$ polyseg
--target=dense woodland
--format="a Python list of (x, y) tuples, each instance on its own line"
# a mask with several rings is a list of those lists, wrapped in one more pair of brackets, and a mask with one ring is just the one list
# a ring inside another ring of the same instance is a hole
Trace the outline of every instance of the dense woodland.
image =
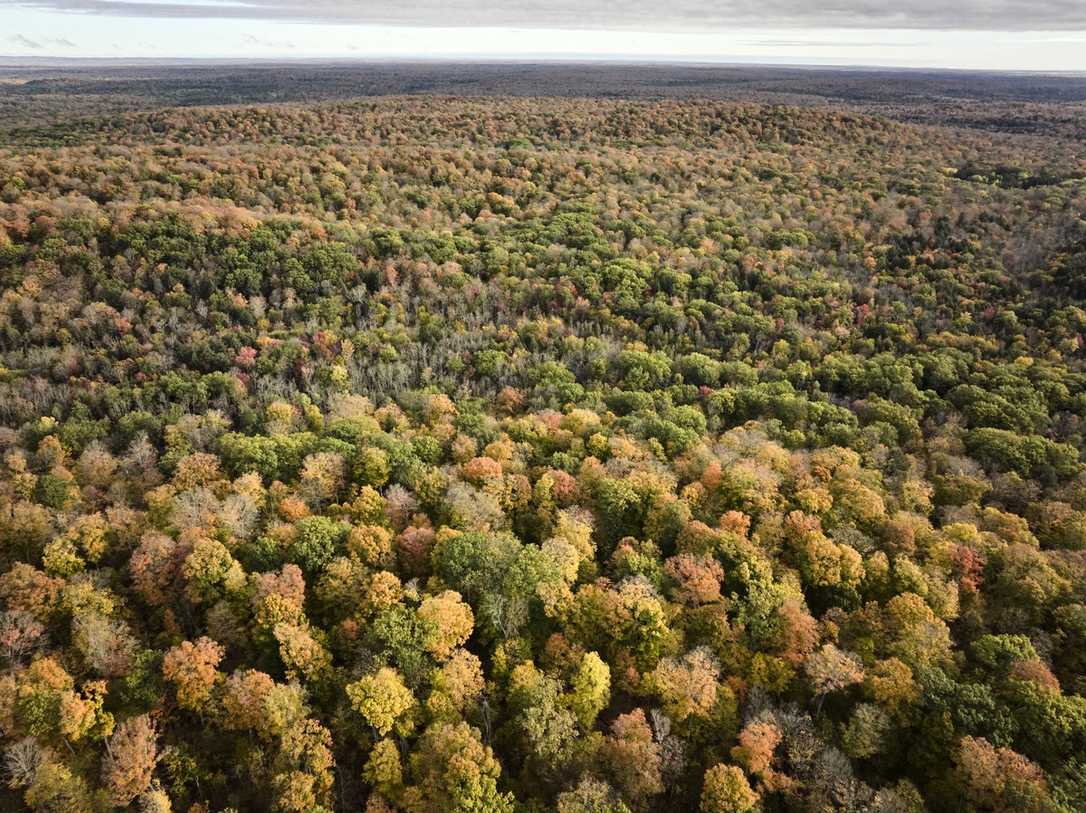
[(970, 102), (970, 127), (902, 122), (861, 108), (717, 101), (429, 97), (90, 112), (95, 96), (73, 113), (0, 119), (0, 809), (29, 811), (477, 813), (601, 813), (799, 811), (1082, 813), (1086, 805), (1086, 188), (1085, 114), (1027, 132), (989, 125), (1023, 114), (1019, 102)]

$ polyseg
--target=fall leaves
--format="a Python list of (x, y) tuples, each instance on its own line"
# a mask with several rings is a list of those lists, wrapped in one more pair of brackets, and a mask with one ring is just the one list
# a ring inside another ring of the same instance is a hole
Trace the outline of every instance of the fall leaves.
[(1086, 808), (1079, 755), (1086, 750), (1086, 500), (1083, 314), (1063, 277), (1073, 268), (1082, 191), (1075, 183), (993, 187), (944, 171), (994, 151), (1082, 162), (1068, 147), (914, 128), (823, 111), (686, 102), (399, 100), (367, 104), (171, 112), (95, 124), (130, 144), (1, 152), (0, 237), (0, 725), (7, 790), (32, 810), (238, 811), (412, 813), (848, 810), (1077, 811)]

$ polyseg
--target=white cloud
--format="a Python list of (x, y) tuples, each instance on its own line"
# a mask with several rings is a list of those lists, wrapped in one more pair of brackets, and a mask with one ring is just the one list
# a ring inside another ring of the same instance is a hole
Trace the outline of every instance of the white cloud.
[[(768, 25), (672, 32), (663, 28), (621, 29), (617, 19), (612, 27), (593, 27), (543, 28), (536, 26), (442, 26), (327, 23), (231, 16), (201, 16), (190, 6), (191, 16), (155, 16), (65, 12), (0, 0), (0, 53), (12, 58), (61, 57), (164, 59), (437, 59), (683, 61), (754, 63), (1060, 71), (1086, 71), (1086, 30), (1008, 31), (861, 28), (820, 25), (792, 28)], [(17, 32), (31, 44), (19, 43), (8, 32)]]
[(216, 17), (327, 23), (453, 27), (491, 27), (566, 28), (657, 31), (728, 31), (737, 28), (803, 28), (808, 27), (949, 30), (1086, 30), (1086, 2), (1079, 0), (901, 0), (892, 3), (879, 0), (731, 0), (610, 0), (587, 2), (583, 0), (522, 0), (497, 4), (471, 0), (210, 0), (16, 0), (26, 6), (111, 15), (159, 17)]

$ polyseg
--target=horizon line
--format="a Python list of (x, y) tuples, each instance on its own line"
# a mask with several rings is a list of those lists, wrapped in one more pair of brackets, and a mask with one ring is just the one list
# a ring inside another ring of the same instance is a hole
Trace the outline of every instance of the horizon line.
[(327, 56), (212, 56), (182, 57), (22, 55), (0, 53), (0, 69), (59, 67), (85, 65), (124, 67), (202, 65), (291, 65), (395, 64), (586, 65), (604, 64), (649, 67), (681, 66), (829, 70), (873, 70), (913, 73), (932, 71), (967, 74), (1023, 75), (1074, 78), (1086, 77), (1086, 70), (1060, 70), (1017, 68), (968, 68), (939, 65), (899, 65), (883, 63), (795, 61), (736, 57), (716, 57), (709, 55), (676, 55), (566, 54), (553, 56), (546, 54), (443, 54), (431, 55), (417, 54), (366, 56), (345, 55)]

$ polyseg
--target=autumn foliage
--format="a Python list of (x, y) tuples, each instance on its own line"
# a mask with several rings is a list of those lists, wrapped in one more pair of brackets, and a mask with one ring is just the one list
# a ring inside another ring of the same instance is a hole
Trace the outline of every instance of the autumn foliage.
[(838, 105), (800, 107), (716, 101), (442, 97), (161, 109), (0, 128), (0, 810), (375, 813), (918, 811), (1086, 811), (1086, 285), (1086, 161), (1072, 119), (1029, 136), (984, 129), (1006, 107), (993, 101), (968, 129), (913, 125)]

